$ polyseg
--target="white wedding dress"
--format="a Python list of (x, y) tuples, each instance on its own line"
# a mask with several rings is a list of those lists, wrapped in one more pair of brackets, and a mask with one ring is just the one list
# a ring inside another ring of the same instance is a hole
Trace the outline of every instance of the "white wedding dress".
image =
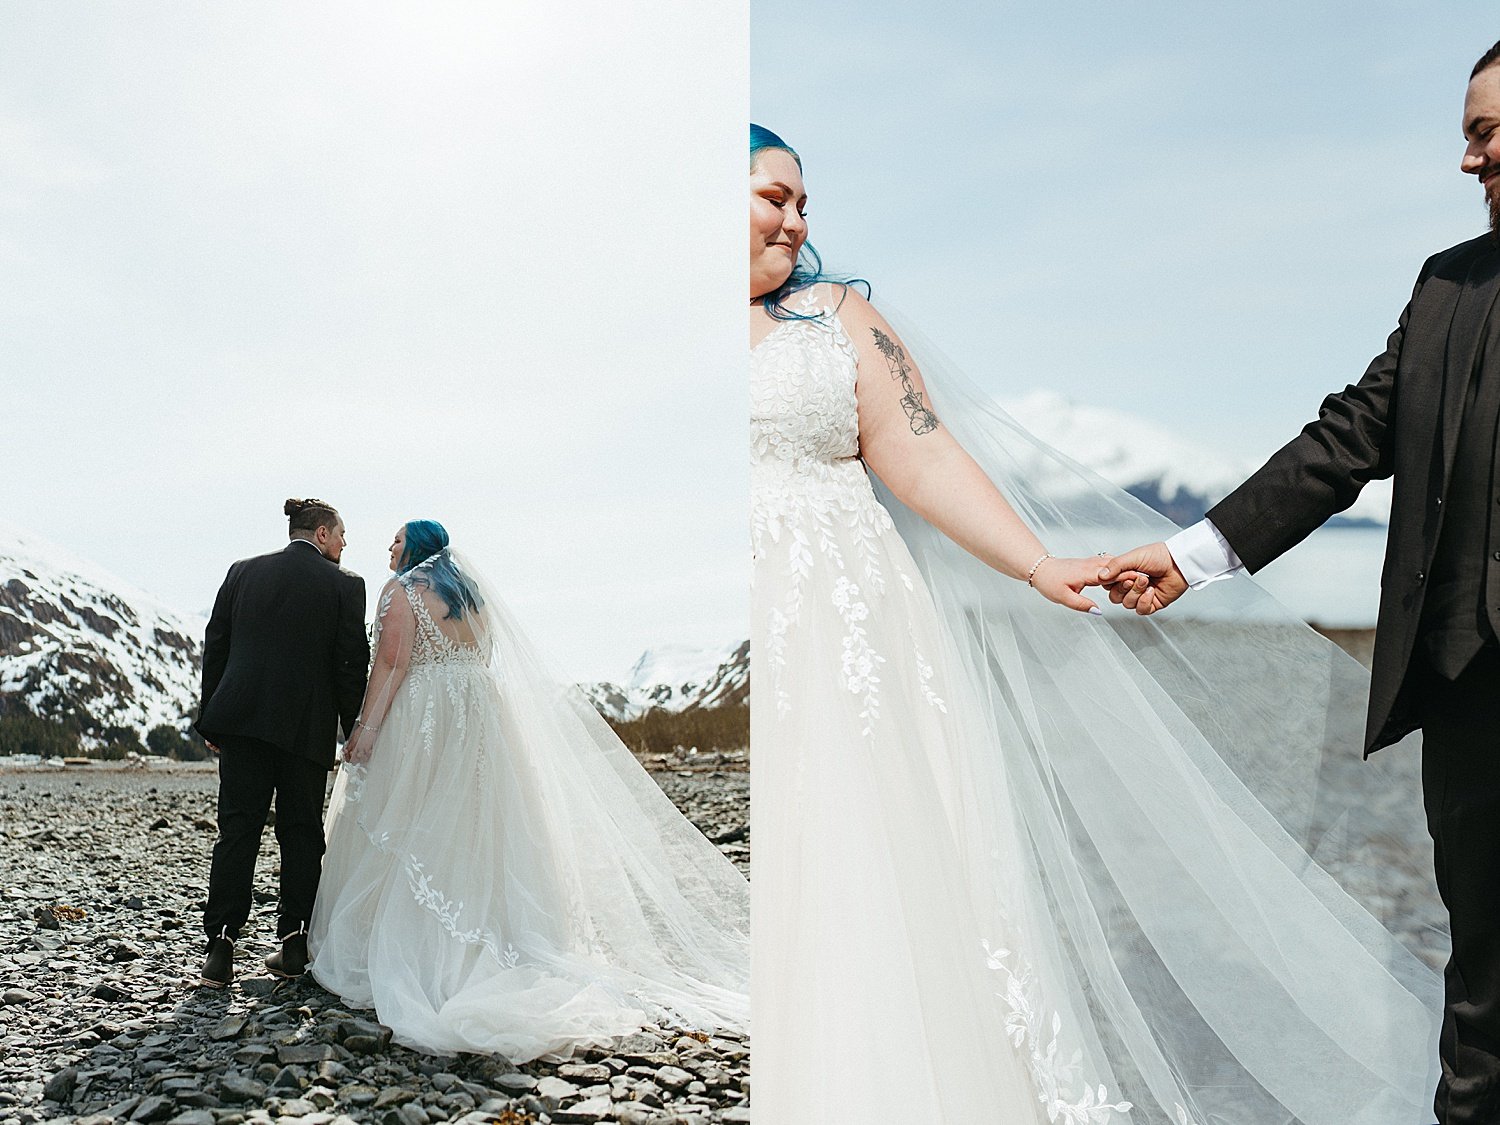
[[(1261, 663), (1246, 665), (1240, 641), (1232, 671), (1243, 700), (1202, 696), (1221, 679), (1201, 650), (1226, 643), (1207, 622), (1175, 635), (1133, 618), (1115, 624), (1067, 612), (938, 542), (887, 496), (882, 504), (859, 457), (855, 350), (837, 316), (837, 289), (820, 284), (801, 296), (803, 319), (780, 323), (752, 350), (752, 752), (754, 1115), (768, 1125), (848, 1125), (890, 1119), (913, 1125), (1169, 1123), (1173, 1125), (1418, 1125), (1430, 1100), (1440, 984), (1350, 893), (1368, 874), (1373, 838), (1285, 748), (1318, 743), (1338, 724), (1322, 713), (1292, 729), (1338, 679), (1359, 673), (1317, 647), (1312, 666), (1278, 664), (1305, 649), (1304, 626), (1265, 619), (1254, 638)], [(1008, 477), (980, 451), (983, 432), (959, 434), (1055, 552), (1090, 553), (1069, 538), (1159, 530), (1106, 487), (1007, 428), (1014, 464)], [(1059, 476), (1086, 484), (1088, 518), (1071, 525), (1028, 488)], [(1255, 677), (1270, 664), (1289, 672), (1288, 697), (1260, 700)], [(1189, 651), (1201, 667), (1173, 680)]]
[(367, 765), (342, 765), (329, 806), (326, 856), (309, 937), (315, 979), (356, 1007), (372, 1007), (401, 1043), (430, 1052), (495, 1052), (519, 1062), (659, 1024), (690, 1028), (745, 1028), (748, 1014), (748, 893), (744, 878), (670, 803), (578, 691), (549, 675), (503, 606), (487, 589), (464, 621), (477, 636), (444, 619), (446, 604), (422, 579), (425, 563), (391, 582), (381, 596), (374, 647), (400, 651), (407, 670), (391, 698)]

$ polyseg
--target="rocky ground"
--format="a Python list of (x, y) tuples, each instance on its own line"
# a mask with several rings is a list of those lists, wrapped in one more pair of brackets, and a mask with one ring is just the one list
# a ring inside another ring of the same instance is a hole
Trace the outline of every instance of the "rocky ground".
[[(268, 831), (257, 876), (256, 912), (239, 946), (235, 985), (219, 992), (194, 988), (202, 953), (200, 910), (213, 838), (214, 768), (198, 767), (8, 769), (0, 762), (0, 1125), (26, 1125), (50, 1119), (215, 1125), (249, 1122), (379, 1122), (383, 1125), (426, 1125), (447, 1120), (522, 1125), (584, 1122), (623, 1125), (732, 1125), (749, 1121), (748, 1041), (654, 1028), (569, 1059), (541, 1060), (518, 1067), (497, 1056), (432, 1057), (394, 1045), (370, 1012), (352, 1011), (309, 979), (285, 982), (255, 972), (274, 945), (274, 843)], [(679, 767), (657, 778), (678, 806), (743, 869), (748, 863), (748, 774)]]

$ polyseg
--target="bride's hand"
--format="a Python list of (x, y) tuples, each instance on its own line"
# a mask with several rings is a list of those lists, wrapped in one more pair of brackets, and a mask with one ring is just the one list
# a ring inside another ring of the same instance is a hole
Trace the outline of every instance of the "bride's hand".
[(342, 752), (342, 758), (346, 763), (355, 764), (362, 764), (369, 760), (372, 740), (366, 729), (362, 726), (358, 726), (351, 737), (345, 741)]
[(1101, 561), (1098, 557), (1086, 558), (1048, 557), (1039, 563), (1031, 577), (1031, 585), (1050, 601), (1080, 611), (1097, 615), (1103, 613), (1094, 602), (1080, 593), (1083, 588), (1099, 584)]

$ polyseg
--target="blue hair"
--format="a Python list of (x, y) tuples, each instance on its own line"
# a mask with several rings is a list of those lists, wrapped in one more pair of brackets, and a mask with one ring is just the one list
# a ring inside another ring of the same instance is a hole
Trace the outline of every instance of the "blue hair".
[(442, 553), (449, 545), (449, 536), (442, 524), (432, 520), (414, 520), (406, 523), (404, 549), (397, 568), (398, 575), (404, 575), (418, 565), (433, 560), (422, 575), (413, 576), (412, 581), (436, 592), (449, 608), (444, 619), (461, 620), (465, 612), (478, 610), (480, 602), (471, 582), (458, 571), (450, 556)]
[[(817, 319), (817, 314), (796, 313), (787, 307), (786, 302), (794, 293), (820, 282), (830, 282), (843, 287), (864, 286), (866, 298), (870, 291), (869, 283), (863, 279), (840, 277), (825, 272), (820, 256), (809, 240), (804, 242), (800, 249), (797, 262), (788, 278), (777, 288), (763, 295), (762, 303), (768, 314), (775, 320), (798, 320)], [(800, 171), (802, 164), (799, 154), (775, 133), (752, 122), (750, 128), (750, 165), (752, 170), (763, 151), (784, 151), (795, 160)]]

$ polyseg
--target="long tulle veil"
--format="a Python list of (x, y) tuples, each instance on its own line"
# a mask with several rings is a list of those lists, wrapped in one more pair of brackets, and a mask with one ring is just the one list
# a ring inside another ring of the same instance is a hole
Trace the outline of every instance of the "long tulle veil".
[[(1030, 959), (1023, 968), (1006, 948), (988, 950), (1002, 1004), (1010, 996), (1014, 1042), (1058, 1060), (1054, 1072), (1092, 1077), (1129, 1097), (1132, 1122), (1409, 1125), (1430, 1120), (1443, 986), (1431, 964), (1446, 951), (1445, 922), (1427, 879), (1432, 854), (1422, 819), (1416, 737), (1363, 762), (1360, 752), (1368, 674), (1243, 576), (1213, 584), (1147, 620), (1107, 604), (1103, 619), (1064, 611), (981, 565), (876, 484), (929, 585), (978, 700), (958, 761), (944, 764), (972, 797), (953, 808), (953, 825), (981, 917)], [(1161, 516), (1029, 435), (903, 319), (891, 318), (923, 370), (935, 411), (1055, 554), (1088, 554), (1160, 539), (1176, 528)], [(1049, 1120), (1091, 1122), (1116, 1119), (1056, 1097)], [(1051, 1023), (1035, 1027), (1034, 1005), (1013, 1000), (1041, 986)]]
[[(563, 882), (574, 922), (581, 928), (579, 947), (595, 965), (589, 975), (664, 1020), (698, 1029), (748, 1030), (749, 946), (749, 892), (747, 880), (675, 807), (576, 686), (555, 670), (493, 587), (465, 555), (447, 548), (390, 581), (380, 597), (373, 648), (379, 652), (391, 601), (412, 585), (430, 591), (465, 591), (472, 605), (461, 621), (483, 653), (498, 701), (501, 746), (524, 760), (546, 805), (538, 811), (546, 827), (533, 845), (548, 850), (548, 861)], [(428, 871), (443, 869), (442, 861), (423, 855), (424, 838), (415, 833), (398, 844)], [(485, 871), (468, 871), (463, 877), (484, 880)], [(374, 714), (385, 711), (383, 701), (375, 700)]]

